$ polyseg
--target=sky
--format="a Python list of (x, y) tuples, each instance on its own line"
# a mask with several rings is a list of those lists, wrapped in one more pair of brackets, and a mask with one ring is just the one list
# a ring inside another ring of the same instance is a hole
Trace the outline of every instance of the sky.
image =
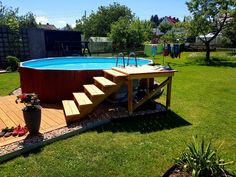
[(184, 16), (190, 15), (185, 4), (186, 0), (124, 0), (119, 0), (115, 1), (109, 0), (51, 0), (1, 0), (3, 4), (8, 7), (19, 8), (19, 15), (23, 15), (30, 11), (36, 16), (36, 21), (44, 24), (48, 23), (53, 24), (57, 27), (60, 28), (64, 27), (67, 23), (73, 26), (75, 25), (75, 21), (80, 18), (86, 13), (87, 17), (92, 11), (96, 12), (100, 6), (108, 6), (114, 2), (124, 5), (131, 9), (133, 13), (142, 20), (149, 20), (152, 15), (158, 15), (160, 19), (160, 17), (169, 16), (176, 17), (182, 20)]

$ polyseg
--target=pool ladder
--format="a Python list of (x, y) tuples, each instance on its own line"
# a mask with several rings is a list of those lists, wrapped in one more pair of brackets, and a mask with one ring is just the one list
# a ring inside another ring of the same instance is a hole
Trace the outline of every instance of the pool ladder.
[(135, 66), (137, 67), (138, 66), (137, 61), (136, 54), (133, 52), (131, 52), (128, 57), (127, 63), (127, 67), (129, 64), (130, 58), (133, 56), (135, 60)]
[[(137, 61), (136, 54), (133, 52), (131, 52), (128, 57), (127, 63), (126, 66), (130, 65), (130, 58), (133, 57), (134, 57), (135, 61), (135, 66), (137, 67), (138, 66)], [(122, 57), (123, 65), (124, 68), (125, 66), (125, 61), (124, 54), (123, 53), (119, 53), (117, 56), (116, 63), (116, 68), (118, 66), (119, 62), (119, 57)]]
[(123, 63), (123, 67), (125, 67), (125, 63), (124, 54), (123, 53), (119, 53), (117, 56), (116, 63), (116, 68), (118, 66), (119, 62), (119, 57), (122, 57)]

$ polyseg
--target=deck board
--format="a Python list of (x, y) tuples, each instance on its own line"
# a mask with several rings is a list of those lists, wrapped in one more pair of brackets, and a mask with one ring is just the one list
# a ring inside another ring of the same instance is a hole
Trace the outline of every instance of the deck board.
[(122, 73), (115, 70), (110, 70), (112, 69), (108, 70), (103, 70), (105, 74), (106, 73), (115, 77), (125, 77), (126, 75)]
[[(9, 127), (15, 127), (19, 125), (23, 126), (25, 125), (23, 115), (22, 109), (25, 105), (21, 103), (17, 104), (15, 102), (16, 97), (14, 96), (6, 96), (4, 97), (0, 97), (0, 132), (2, 128)], [(62, 105), (50, 104), (41, 104), (42, 106), (42, 113), (40, 129), (40, 133), (44, 133), (60, 128), (67, 126), (66, 120), (63, 112), (63, 108)], [(28, 135), (26, 135), (22, 137), (14, 137), (12, 136), (7, 138), (1, 137), (0, 140), (0, 147), (11, 143), (19, 141), (24, 139)]]
[(111, 86), (115, 86), (116, 84), (110, 80), (103, 77), (94, 77), (94, 80), (101, 84), (102, 86), (106, 87)]
[(87, 105), (91, 105), (92, 103), (90, 99), (89, 99), (85, 93), (81, 92), (76, 92), (78, 93), (73, 93), (74, 97), (76, 101), (81, 108), (82, 105), (82, 107)]
[(98, 96), (106, 94), (105, 93), (99, 89), (99, 88), (92, 84), (87, 84), (89, 85), (83, 85), (86, 91), (93, 97), (94, 96)]

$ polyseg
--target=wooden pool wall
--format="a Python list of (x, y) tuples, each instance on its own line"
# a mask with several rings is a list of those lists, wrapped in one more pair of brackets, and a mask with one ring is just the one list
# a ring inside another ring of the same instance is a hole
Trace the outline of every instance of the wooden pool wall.
[(31, 93), (33, 92), (37, 94), (42, 102), (49, 103), (58, 103), (66, 99), (72, 99), (73, 97), (72, 92), (84, 91), (83, 84), (93, 84), (93, 76), (103, 76), (103, 70), (42, 70), (29, 68), (19, 67), (20, 74), (20, 78), (22, 93)]

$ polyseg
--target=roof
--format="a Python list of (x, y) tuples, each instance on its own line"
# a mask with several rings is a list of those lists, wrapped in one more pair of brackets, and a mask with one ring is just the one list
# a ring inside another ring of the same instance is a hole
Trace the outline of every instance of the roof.
[(59, 30), (53, 25), (48, 23), (46, 24), (42, 24), (41, 23), (40, 28), (47, 30)]
[(94, 42), (113, 42), (107, 37), (91, 37), (90, 36), (89, 41)]
[[(209, 33), (205, 35), (199, 35), (198, 38), (206, 38), (204, 37), (208, 38), (212, 38), (214, 35), (214, 33)], [(216, 36), (218, 37), (222, 35), (222, 33), (220, 33)]]
[(174, 20), (175, 19), (170, 16), (165, 16), (162, 22), (160, 23), (165, 23), (163, 22), (168, 23), (172, 25), (173, 25), (177, 22)]

